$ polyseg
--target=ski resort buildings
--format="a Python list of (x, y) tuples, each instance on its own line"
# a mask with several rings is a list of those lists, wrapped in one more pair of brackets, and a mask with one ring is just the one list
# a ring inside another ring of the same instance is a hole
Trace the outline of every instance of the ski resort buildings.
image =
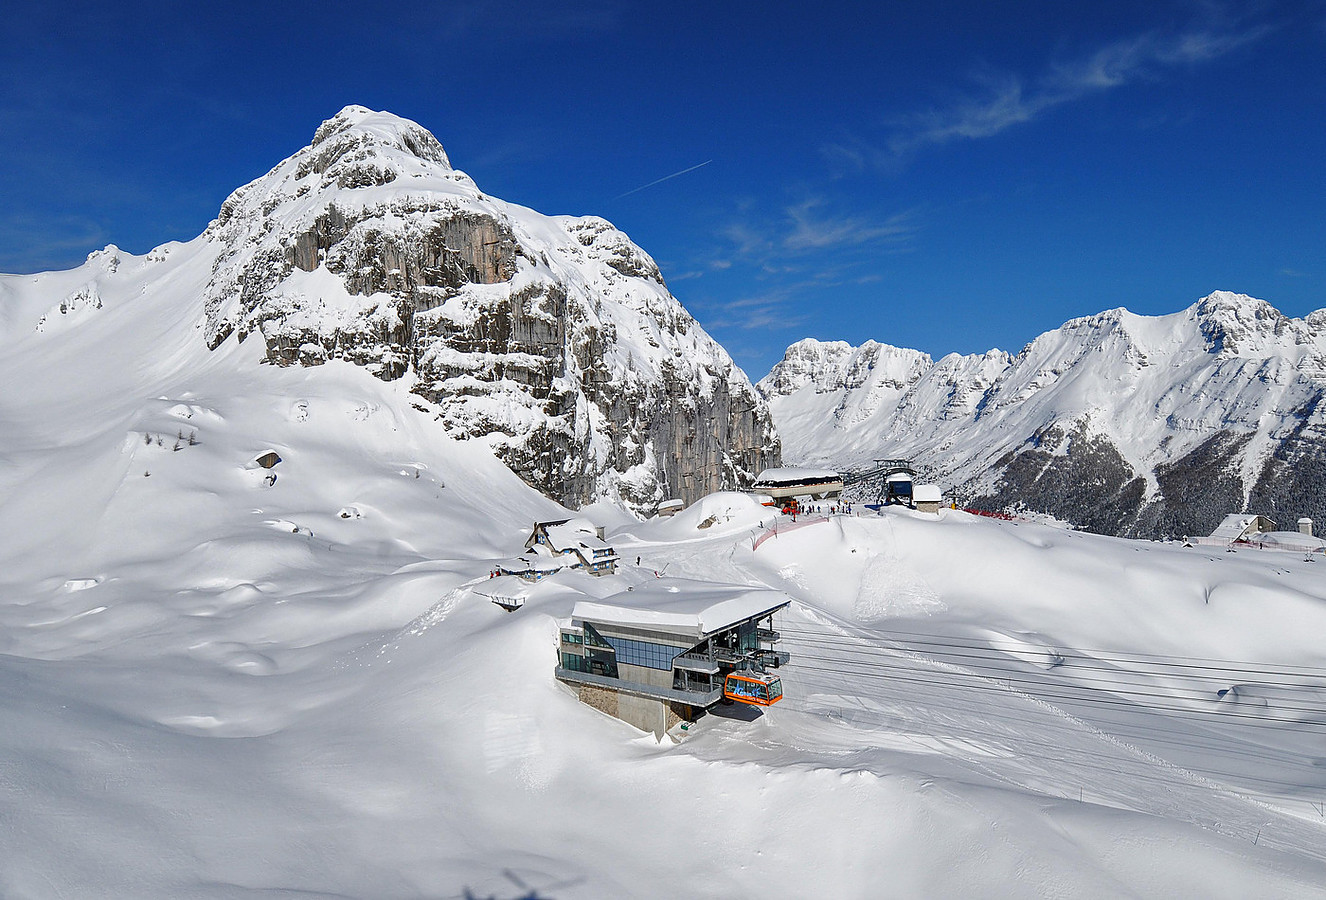
[(545, 522), (536, 522), (525, 545), (526, 553), (500, 564), (497, 568), (498, 574), (518, 576), (527, 581), (536, 581), (547, 575), (566, 568), (580, 569), (596, 576), (615, 573), (620, 557), (604, 539), (602, 529), (583, 517)]
[(603, 602), (577, 601), (570, 619), (561, 624), (556, 678), (576, 688), (580, 701), (660, 737), (682, 721), (693, 721), (724, 697), (724, 678), (733, 671), (756, 671), (788, 662), (788, 654), (772, 649), (781, 637), (773, 627), (773, 615), (791, 602), (785, 594), (773, 590), (667, 578), (611, 596)]

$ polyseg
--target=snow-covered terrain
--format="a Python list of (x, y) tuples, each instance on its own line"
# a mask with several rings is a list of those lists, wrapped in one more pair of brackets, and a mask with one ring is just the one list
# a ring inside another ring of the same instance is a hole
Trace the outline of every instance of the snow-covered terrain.
[(770, 400), (789, 463), (863, 468), (877, 457), (910, 457), (965, 501), (987, 509), (1033, 509), (1100, 532), (1153, 536), (1207, 534), (1227, 512), (1249, 508), (1291, 525), (1299, 516), (1326, 517), (1325, 457), (1326, 309), (1299, 320), (1286, 317), (1262, 300), (1219, 291), (1170, 316), (1147, 317), (1117, 309), (1075, 320), (1037, 338), (1014, 357), (1000, 351), (964, 357), (953, 353), (936, 362), (925, 354), (873, 342), (856, 347), (840, 342), (801, 341), (757, 386)]
[[(599, 398), (664, 398), (652, 376), (635, 396), (628, 375), (658, 364), (700, 392), (675, 397), (680, 430), (718, 415), (706, 402), (740, 392), (740, 380), (652, 274), (644, 254), (599, 219), (553, 220), (481, 196), (422, 128), (350, 107), (309, 147), (233, 197), (204, 236), (137, 256), (109, 247), (74, 271), (0, 277), (0, 898), (360, 898), (1326, 896), (1326, 649), (1326, 586), (1316, 564), (1290, 552), (1223, 551), (1111, 538), (951, 511), (784, 519), (743, 493), (709, 492), (673, 517), (642, 522), (605, 498), (579, 511), (599, 523), (626, 564), (611, 577), (565, 571), (532, 585), (489, 573), (523, 547), (533, 522), (572, 514), (511, 471), (513, 442), (447, 426), (470, 419), (470, 400), (551, 429), (522, 388), (545, 364), (504, 344), (487, 379), (451, 395), (438, 328), (499, 321), (537, 332), (553, 297), (614, 340), (554, 353), (581, 423), (598, 423)], [(793, 602), (779, 617), (785, 698), (767, 711), (727, 706), (660, 741), (585, 705), (554, 678), (559, 618), (644, 584), (672, 595), (710, 596), (720, 584), (785, 592)], [(951, 391), (953, 422), (1004, 412), (995, 400), (1030, 390), (1002, 355), (930, 365), (913, 354), (885, 350), (891, 381), (872, 389), (881, 409), (946, 366), (1004, 386), (988, 394)], [(602, 431), (576, 424), (569, 471), (591, 472), (600, 499), (629, 482), (653, 497), (663, 486), (601, 464)], [(1218, 333), (1227, 382), (1194, 368), (1209, 393), (1240, 381), (1244, 346), (1268, 321), (1256, 318)], [(1304, 352), (1263, 372), (1288, 397), (1307, 370), (1315, 337), (1292, 321), (1277, 332)], [(1115, 315), (1137, 346), (1164, 343), (1158, 326)], [(1040, 370), (1067, 351), (1053, 340), (1023, 352)], [(694, 471), (717, 472), (730, 464), (704, 439)], [(623, 445), (647, 462), (673, 439)], [(459, 279), (408, 274), (422, 260)], [(1206, 427), (1181, 400), (1166, 415)], [(1267, 413), (1250, 391), (1243, 419)], [(591, 393), (590, 370), (614, 373)], [(1052, 378), (1069, 397), (1071, 367)]]
[[(0, 897), (495, 897), (619, 897), (1322, 896), (1326, 877), (1326, 771), (1320, 750), (1326, 715), (1326, 589), (1317, 565), (1291, 554), (1211, 552), (975, 518), (959, 512), (800, 520), (794, 530), (744, 494), (713, 493), (672, 518), (639, 523), (603, 504), (589, 509), (628, 564), (614, 577), (563, 573), (522, 589), (526, 605), (510, 614), (493, 603), (492, 563), (520, 550), (533, 521), (569, 514), (514, 476), (483, 442), (450, 439), (408, 379), (384, 380), (343, 359), (312, 367), (262, 365), (265, 343), (225, 341), (206, 351), (197, 299), (213, 274), (180, 244), (139, 257), (108, 250), (77, 272), (0, 278), (0, 893)], [(723, 706), (682, 736), (660, 742), (582, 704), (553, 678), (558, 617), (634, 585), (660, 581), (685, 592), (717, 582), (770, 586), (796, 599), (777, 622), (793, 662), (781, 670), (786, 699), (761, 715)]]

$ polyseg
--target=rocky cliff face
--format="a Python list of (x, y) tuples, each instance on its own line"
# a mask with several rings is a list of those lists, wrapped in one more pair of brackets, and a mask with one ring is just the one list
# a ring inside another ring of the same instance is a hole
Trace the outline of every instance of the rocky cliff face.
[[(969, 357), (952, 355), (932, 364), (926, 356), (869, 342), (859, 348), (800, 341), (758, 386), (769, 397), (791, 461), (844, 467), (865, 466), (872, 457), (909, 456), (969, 505), (997, 510), (1042, 512), (1091, 530), (1132, 536), (1165, 537), (1209, 533), (1225, 513), (1247, 509), (1269, 515), (1289, 527), (1303, 514), (1320, 520), (1326, 510), (1326, 423), (1326, 310), (1293, 320), (1259, 299), (1219, 291), (1174, 315), (1144, 318), (1119, 309), (1076, 320), (1037, 338), (1015, 357), (997, 351)], [(892, 360), (913, 361), (903, 377)], [(867, 376), (852, 373), (867, 359)]]
[(612, 225), (600, 218), (549, 217), (488, 197), (463, 173), (454, 169), (438, 141), (420, 126), (388, 114), (350, 106), (318, 129), (311, 144), (226, 200), (205, 236), (217, 256), (205, 294), (207, 344), (260, 338), (273, 365), (317, 365), (336, 358), (363, 366), (381, 379), (410, 378), (413, 392), (434, 405), (437, 419), (453, 436), (485, 440), (521, 477), (556, 499), (575, 506), (598, 498), (618, 499), (643, 512), (673, 495), (689, 501), (711, 491), (744, 485), (763, 467), (779, 463), (780, 447), (767, 406), (739, 369), (669, 293), (653, 260)]

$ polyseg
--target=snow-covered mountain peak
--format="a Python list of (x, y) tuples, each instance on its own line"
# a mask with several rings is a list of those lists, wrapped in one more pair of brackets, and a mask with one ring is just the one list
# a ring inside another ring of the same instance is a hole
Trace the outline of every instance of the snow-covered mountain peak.
[(523, 477), (557, 499), (576, 504), (602, 495), (621, 499), (643, 511), (668, 496), (694, 497), (722, 486), (736, 486), (778, 458), (778, 444), (765, 406), (730, 358), (668, 292), (656, 263), (622, 232), (600, 217), (547, 216), (487, 195), (452, 165), (437, 138), (410, 120), (352, 105), (319, 127), (312, 143), (230, 196), (203, 236), (213, 271), (205, 290), (207, 346), (260, 336), (271, 364), (314, 365), (346, 359), (389, 381), (410, 375), (416, 393), (442, 408), (439, 418), (453, 436), (482, 437)]
[(1191, 309), (1191, 313), (1206, 338), (1212, 352), (1233, 356), (1262, 355), (1271, 347), (1286, 340), (1291, 344), (1313, 343), (1317, 336), (1314, 330), (1306, 321), (1287, 317), (1267, 302), (1247, 295), (1224, 291), (1216, 291), (1196, 303)]
[(348, 148), (358, 146), (377, 149), (386, 148), (408, 153), (421, 160), (451, 169), (450, 162), (441, 144), (431, 132), (411, 120), (383, 111), (373, 111), (361, 106), (350, 105), (322, 124), (316, 131), (311, 146), (322, 150), (330, 146)]
[(827, 393), (843, 389), (854, 390), (872, 386), (876, 389), (901, 387), (911, 384), (920, 372), (932, 365), (931, 357), (921, 352), (868, 340), (856, 348), (843, 341), (825, 341), (809, 338), (797, 342), (787, 348), (784, 357), (757, 386), (766, 397), (787, 396), (811, 384), (815, 393)]
[(90, 252), (85, 259), (87, 264), (98, 264), (103, 267), (112, 270), (119, 265), (123, 251), (116, 245), (112, 243), (101, 249)]

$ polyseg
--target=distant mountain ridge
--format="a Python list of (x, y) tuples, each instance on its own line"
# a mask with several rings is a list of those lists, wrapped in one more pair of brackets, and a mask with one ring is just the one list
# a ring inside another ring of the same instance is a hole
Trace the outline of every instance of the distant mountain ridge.
[[(718, 489), (745, 486), (762, 468), (779, 463), (781, 448), (766, 404), (728, 355), (670, 294), (653, 259), (601, 217), (548, 216), (487, 196), (451, 162), (437, 138), (413, 121), (351, 105), (318, 127), (311, 144), (230, 195), (203, 234), (189, 243), (166, 245), (140, 260), (109, 246), (75, 271), (0, 282), (0, 331), (78, 327), (102, 315), (98, 284), (141, 277), (143, 290), (181, 290), (180, 303), (199, 303), (199, 328), (207, 349), (257, 339), (269, 364), (313, 366), (340, 359), (359, 365), (385, 381), (404, 379), (450, 437), (484, 440), (511, 469), (550, 498), (574, 506), (605, 498), (648, 513), (663, 499), (679, 497), (689, 502)], [(172, 255), (206, 283), (158, 285), (147, 263)], [(47, 311), (34, 326), (30, 312)]]
[(1268, 514), (1290, 528), (1303, 515), (1326, 520), (1326, 409), (1326, 309), (1300, 319), (1286, 317), (1268, 303), (1242, 294), (1215, 292), (1178, 313), (1148, 318), (1120, 308), (1073, 320), (1036, 338), (1015, 356), (999, 351), (933, 360), (926, 354), (870, 341), (856, 348), (842, 342), (800, 341), (756, 386), (770, 402), (789, 462), (850, 468), (867, 466), (874, 457), (909, 456), (966, 503), (982, 508), (1045, 513), (1091, 530), (1128, 536), (1165, 537), (1208, 533), (1226, 512), (1248, 509)]

